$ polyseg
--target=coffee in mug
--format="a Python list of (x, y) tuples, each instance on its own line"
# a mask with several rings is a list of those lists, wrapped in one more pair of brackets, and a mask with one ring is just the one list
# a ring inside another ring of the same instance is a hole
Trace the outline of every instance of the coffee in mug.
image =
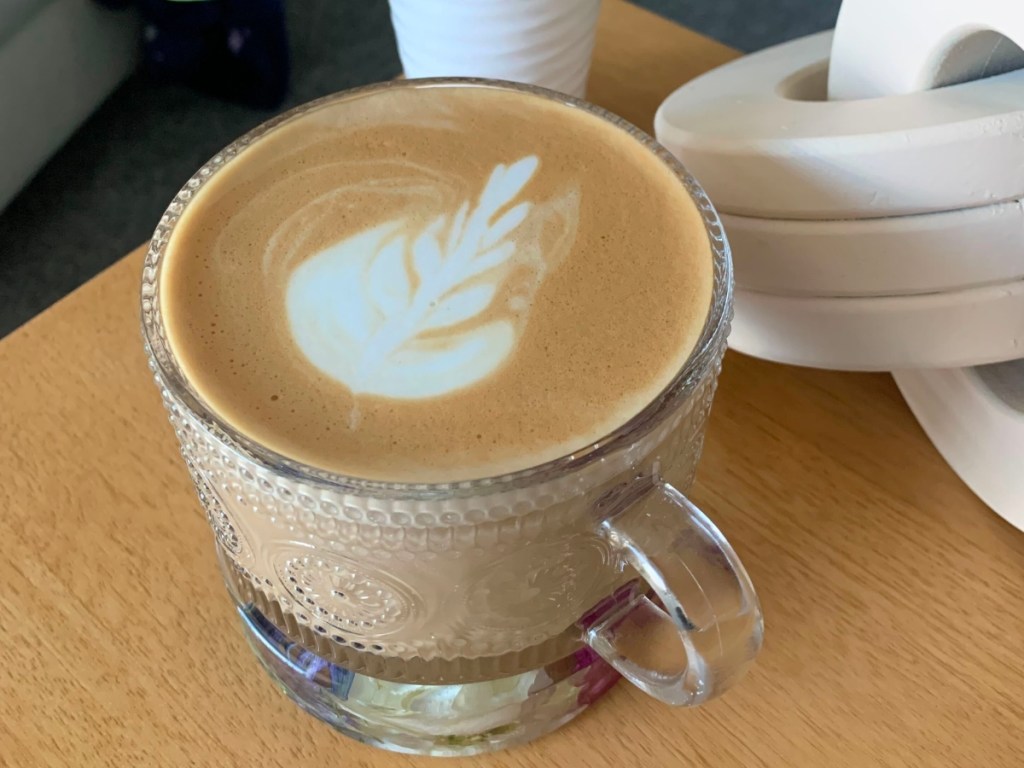
[(714, 525), (682, 495), (694, 477), (731, 315), (731, 266), (724, 236), (709, 201), (674, 158), (643, 133), (607, 112), (557, 93), (507, 83), (454, 79), (387, 83), (322, 99), (269, 122), (215, 156), (180, 192), (155, 232), (142, 280), (143, 326), (151, 364), (216, 541), (218, 558), (249, 642), (268, 671), (302, 707), (351, 736), (392, 750), (465, 755), (532, 739), (577, 715), (621, 675), (670, 704), (699, 704), (737, 681), (760, 647), (762, 624), (756, 596), (739, 559)]

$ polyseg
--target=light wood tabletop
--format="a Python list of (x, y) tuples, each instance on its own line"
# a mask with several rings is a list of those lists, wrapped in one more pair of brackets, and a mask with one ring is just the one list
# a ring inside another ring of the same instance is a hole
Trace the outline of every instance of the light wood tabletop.
[[(887, 375), (844, 374), (783, 367), (729, 353), (695, 493), (741, 553), (761, 594), (767, 622), (767, 647), (745, 681), (725, 697), (697, 710), (670, 709), (623, 684), (572, 724), (532, 745), (463, 761), (460, 766), (562, 766), (1020, 766), (1024, 760), (1024, 536), (991, 513), (962, 485), (925, 438)], [(137, 286), (142, 255), (137, 251), (0, 343), (0, 764), (7, 766), (429, 766), (437, 761), (382, 752), (344, 739), (278, 694), (247, 648), (214, 562), (212, 540), (145, 365), (138, 328)], [(605, 3), (590, 92), (595, 101), (648, 128), (658, 102), (678, 84), (736, 55), (726, 48), (624, 3)]]

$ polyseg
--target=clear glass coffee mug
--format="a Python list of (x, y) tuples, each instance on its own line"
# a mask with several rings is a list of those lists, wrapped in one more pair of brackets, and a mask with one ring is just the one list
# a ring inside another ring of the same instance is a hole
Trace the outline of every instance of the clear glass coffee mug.
[[(358, 89), (303, 106), (262, 125), (218, 154), (186, 184), (160, 220), (146, 258), (142, 286), (143, 333), (150, 364), (215, 538), (219, 562), (249, 643), (274, 680), (303, 708), (355, 739), (398, 751), (452, 755), (486, 751), (529, 740), (568, 722), (621, 677), (670, 705), (695, 705), (721, 693), (740, 677), (761, 647), (763, 624), (757, 596), (740, 561), (720, 532), (682, 493), (693, 480), (726, 343), (732, 308), (732, 272), (728, 245), (713, 206), (678, 161), (646, 134), (608, 112), (561, 94), (527, 86), (467, 79), (399, 82)], [(205, 404), (184, 376), (166, 339), (160, 308), (161, 257), (178, 219), (198, 189), (250, 144), (283, 122), (334, 99), (352, 98), (380, 88), (437, 86), (513, 88), (591, 112), (630, 134), (674, 172), (702, 214), (714, 259), (713, 301), (701, 338), (685, 366), (658, 398), (613, 433), (569, 456), (505, 476), (452, 484), (397, 485), (341, 476), (295, 462), (238, 433)]]

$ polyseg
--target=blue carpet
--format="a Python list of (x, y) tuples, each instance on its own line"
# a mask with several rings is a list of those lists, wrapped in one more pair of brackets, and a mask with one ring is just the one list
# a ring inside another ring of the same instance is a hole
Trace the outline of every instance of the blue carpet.
[(726, 44), (746, 52), (754, 51), (798, 37), (834, 27), (841, 0), (637, 0), (637, 4)]
[[(179, 86), (152, 83), (136, 75), (115, 92), (0, 216), (0, 336), (6, 334), (147, 239), (167, 203), (194, 170), (228, 142), (269, 117), (271, 113), (226, 103)], [(338, 90), (395, 76), (400, 68), (385, 0), (356, 3), (343, 0), (303, 0), (289, 3), (289, 23), (294, 55), (292, 85), (286, 108)], [(642, 0), (638, 4), (740, 49), (754, 50), (833, 25), (841, 0)]]

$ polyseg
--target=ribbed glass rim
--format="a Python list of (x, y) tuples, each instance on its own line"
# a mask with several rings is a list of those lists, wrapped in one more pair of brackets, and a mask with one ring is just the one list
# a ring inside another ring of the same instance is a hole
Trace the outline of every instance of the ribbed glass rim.
[[(687, 171), (683, 164), (650, 135), (614, 113), (572, 96), (531, 85), (499, 80), (454, 77), (389, 81), (355, 88), (307, 102), (267, 121), (235, 140), (200, 168), (169, 205), (155, 231), (144, 262), (141, 298), (143, 340), (151, 368), (160, 381), (214, 436), (256, 464), (297, 481), (329, 486), (343, 492), (383, 499), (429, 500), (443, 497), (499, 493), (533, 485), (577, 471), (630, 445), (656, 427), (716, 366), (730, 325), (733, 296), (733, 273), (729, 246), (719, 216), (699, 184)], [(693, 352), (667, 386), (635, 416), (598, 440), (560, 458), (502, 475), (443, 483), (406, 483), (381, 481), (349, 476), (296, 461), (263, 445), (238, 430), (208, 406), (185, 377), (165, 336), (160, 307), (159, 286), (163, 253), (182, 212), (199, 189), (249, 145), (281, 125), (327, 105), (398, 88), (432, 88), (437, 87), (468, 87), (517, 91), (586, 112), (627, 133), (660, 160), (676, 176), (701, 214), (714, 260), (712, 298), (708, 316)]]

